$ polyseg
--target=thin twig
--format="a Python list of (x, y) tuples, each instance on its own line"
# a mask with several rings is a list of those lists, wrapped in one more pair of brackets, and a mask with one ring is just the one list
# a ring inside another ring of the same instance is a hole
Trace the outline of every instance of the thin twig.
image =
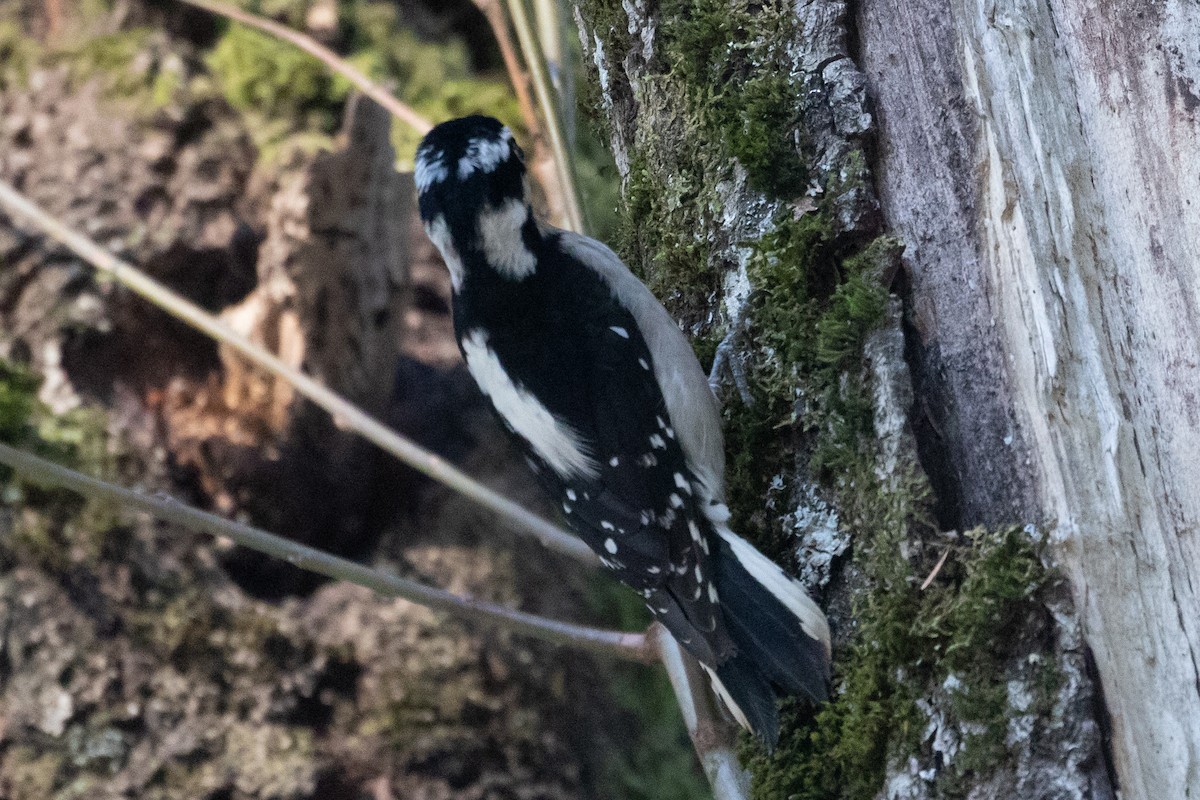
[(432, 123), (331, 50), (308, 36), (276, 22), (216, 0), (178, 0), (183, 3), (236, 21), (286, 41), (305, 51), (345, 78), (391, 113), (393, 117), (407, 124), (421, 134), (425, 134), (433, 127)]
[(0, 443), (0, 462), (13, 468), (32, 482), (68, 489), (89, 498), (108, 500), (188, 529), (228, 538), (241, 545), (283, 560), (300, 568), (366, 587), (383, 595), (399, 597), (424, 606), (478, 622), (495, 623), (542, 640), (645, 663), (656, 661), (656, 649), (645, 634), (604, 630), (548, 619), (486, 601), (460, 595), (385, 573), (265, 531), (211, 514), (172, 500), (144, 494), (91, 477)]
[(932, 583), (943, 567), (947, 559), (951, 549), (947, 547), (933, 569), (920, 586), (920, 591), (926, 590)]
[(579, 232), (583, 230), (582, 216), (569, 153), (563, 134), (553, 88), (545, 67), (545, 62), (523, 0), (505, 0), (506, 5), (532, 78), (535, 93), (544, 116), (545, 128), (556, 165), (563, 196), (565, 216), (571, 229)]
[(532, 534), (548, 547), (589, 564), (597, 563), (595, 556), (581, 540), (536, 515), (504, 496), (481, 484), (435, 455), (404, 438), (339, 395), (231, 329), (215, 317), (123, 261), (45, 212), (4, 182), (0, 181), (0, 205), (31, 221), (53, 238), (65, 245), (96, 268), (160, 308), (214, 339), (232, 348), (252, 363), (293, 386), (297, 391), (328, 412), (345, 428), (354, 431), (418, 471), (503, 517), (519, 531)]
[(529, 170), (544, 193), (551, 221), (556, 225), (578, 231), (568, 214), (567, 192), (561, 181), (560, 171), (530, 90), (530, 74), (521, 63), (509, 29), (508, 18), (498, 0), (472, 0), (487, 20), (495, 38), (517, 99), (520, 111), (532, 144)]
[(524, 122), (531, 136), (537, 141), (543, 137), (542, 127), (529, 86), (530, 78), (521, 63), (508, 28), (507, 18), (498, 0), (473, 0), (476, 6), (484, 16), (495, 38), (511, 82)]
[(741, 766), (736, 755), (737, 728), (720, 713), (714, 693), (709, 689), (709, 682), (695, 659), (685, 652), (660, 624), (656, 623), (650, 629), (650, 637), (657, 645), (659, 657), (667, 671), (690, 737), (705, 773), (713, 790), (714, 800), (746, 800), (749, 796), (750, 776)]

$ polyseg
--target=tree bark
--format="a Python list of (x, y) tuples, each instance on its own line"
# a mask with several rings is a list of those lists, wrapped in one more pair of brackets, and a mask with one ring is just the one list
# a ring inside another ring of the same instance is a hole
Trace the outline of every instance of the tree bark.
[[(1190, 797), (1200, 790), (1200, 500), (1200, 356), (1196, 265), (1200, 260), (1200, 207), (1191, 198), (1200, 180), (1199, 10), (1187, 3), (861, 0), (847, 17), (845, 3), (813, 1), (788, 6), (797, 25), (781, 35), (757, 5), (750, 26), (726, 32), (729, 51), (755, 54), (724, 77), (732, 91), (782, 63), (762, 57), (771, 38), (786, 51), (800, 143), (812, 181), (803, 197), (758, 192), (746, 183), (741, 156), (684, 163), (678, 154), (711, 151), (714, 128), (693, 121), (720, 112), (721, 92), (698, 97), (679, 75), (690, 67), (679, 41), (695, 47), (703, 2), (624, 3), (620, 8), (582, 1), (578, 18), (628, 197), (644, 205), (645, 173), (661, 176), (655, 190), (669, 204), (696, 203), (695, 236), (707, 245), (696, 270), (720, 273), (698, 310), (680, 291), (664, 296), (686, 328), (701, 335), (736, 321), (761, 288), (746, 278), (756, 236), (776, 230), (779, 207), (802, 216), (815, 201), (838, 208), (834, 236), (840, 242), (875, 235), (871, 187), (877, 192), (884, 229), (902, 239), (905, 350), (914, 390), (910, 430), (938, 496), (934, 509), (944, 530), (1029, 523), (1050, 534), (1050, 556), (1068, 580), (1070, 589), (1044, 600), (1054, 631), (1024, 657), (1056, 659), (1074, 687), (1051, 714), (1008, 745), (1007, 761), (974, 770), (964, 793), (972, 797)], [(928, 740), (909, 762), (894, 749), (882, 797), (948, 796), (930, 777), (954, 752)], [(647, 253), (646, 240), (668, 241), (643, 212), (624, 251), (653, 283), (668, 262)], [(890, 402), (878, 390), (897, 365), (879, 352), (863, 354), (873, 366), (878, 434), (887, 432), (880, 404), (903, 404), (906, 369)], [(872, 173), (854, 197), (846, 175), (860, 146)], [(931, 689), (918, 701), (935, 729), (946, 693)], [(827, 589), (835, 631), (856, 624)], [(853, 540), (854, 528), (834, 507), (835, 535)], [(802, 457), (783, 482), (808, 480)], [(834, 579), (847, 559), (832, 547)], [(800, 553), (814, 552), (801, 531)]]
[(1200, 459), (1200, 330), (1197, 325), (1200, 206), (1191, 199), (1200, 180), (1200, 138), (1197, 128), (1200, 10), (1188, 3), (1002, 2), (864, 0), (858, 12), (863, 57), (879, 122), (878, 186), (888, 224), (910, 244), (904, 262), (911, 280), (916, 372), (931, 427), (939, 431), (947, 467), (943, 489), (958, 496), (958, 525), (1017, 518), (1038, 521), (1053, 528), (1057, 555), (1069, 575), (1107, 703), (1113, 765), (1124, 798), (1190, 797), (1200, 790), (1200, 604)]

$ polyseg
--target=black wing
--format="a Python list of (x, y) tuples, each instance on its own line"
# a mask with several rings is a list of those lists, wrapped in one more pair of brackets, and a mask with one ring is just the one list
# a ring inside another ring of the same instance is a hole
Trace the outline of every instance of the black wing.
[(624, 582), (642, 592), (651, 611), (698, 657), (710, 664), (720, 663), (732, 653), (732, 645), (725, 631), (715, 584), (715, 536), (694, 495), (693, 480), (655, 376), (652, 356), (630, 313), (619, 304), (608, 286), (596, 274), (572, 259), (560, 276), (560, 297), (552, 305), (571, 311), (573, 319), (562, 321), (575, 335), (572, 347), (579, 369), (576, 373), (573, 402), (561, 404), (567, 422), (584, 436), (600, 471), (596, 478), (564, 480), (550, 471), (550, 484), (557, 484), (570, 524)]

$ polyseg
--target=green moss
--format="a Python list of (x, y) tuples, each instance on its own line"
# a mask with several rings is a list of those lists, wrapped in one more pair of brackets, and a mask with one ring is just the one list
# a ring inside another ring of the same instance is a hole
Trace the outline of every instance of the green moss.
[(257, 114), (269, 119), (284, 120), (298, 127), (330, 133), (335, 130), (341, 108), (347, 96), (346, 87), (337, 85), (327, 68), (318, 60), (292, 45), (242, 25), (233, 24), (205, 59), (214, 77), (221, 95), (236, 109)]
[(179, 58), (171, 55), (163, 33), (150, 28), (134, 28), (110, 34), (86, 37), (77, 42), (46, 52), (42, 60), (47, 64), (65, 66), (71, 83), (77, 86), (90, 81), (98, 81), (108, 99), (130, 102), (135, 111), (148, 114), (166, 107), (176, 100), (185, 87), (184, 64)]
[(36, 437), (36, 425), (35, 410), (40, 411), (40, 406), (36, 396), (40, 383), (39, 379), (28, 369), (15, 363), (0, 360), (0, 441), (13, 446), (23, 446)]
[(752, 355), (747, 367), (754, 405), (729, 404), (725, 410), (726, 438), (732, 445), (728, 454), (727, 484), (733, 516), (740, 531), (775, 557), (787, 557), (786, 536), (777, 514), (766, 514), (763, 501), (777, 476), (794, 473), (798, 459), (812, 475), (829, 483), (857, 467), (873, 440), (873, 415), (860, 352), (867, 335), (883, 321), (888, 295), (879, 263), (896, 254), (895, 242), (882, 238), (846, 257), (834, 234), (831, 214), (820, 208), (796, 217), (789, 211), (781, 213), (773, 229), (753, 244), (746, 272), (754, 289), (747, 312), (750, 321), (745, 349)]
[(708, 225), (704, 166), (693, 156), (678, 154), (669, 182), (663, 178), (663, 169), (652, 166), (640, 158), (632, 159), (618, 238), (622, 255), (626, 261), (660, 299), (669, 304), (677, 316), (689, 321), (705, 317), (720, 287), (721, 272), (711, 264), (711, 247), (703, 234)]
[[(1040, 545), (1022, 528), (971, 532), (963, 543), (953, 547), (938, 581), (923, 592), (918, 587), (923, 576), (899, 553), (899, 542), (910, 536), (911, 514), (919, 505), (906, 509), (899, 492), (883, 492), (867, 473), (859, 473), (855, 491), (876, 496), (860, 510), (883, 514), (883, 524), (860, 518), (855, 521), (858, 535), (875, 535), (854, 558), (871, 584), (854, 615), (860, 626), (852, 646), (837, 658), (836, 695), (813, 719), (800, 719), (773, 757), (747, 751), (755, 778), (755, 797), (794, 797), (798, 800), (865, 799), (877, 796), (890, 755), (918, 752), (925, 721), (914, 705), (914, 697), (927, 696), (936, 688), (949, 686), (948, 723), (966, 731), (962, 753), (938, 775), (937, 796), (962, 797), (974, 771), (985, 771), (1007, 755), (1006, 736), (1009, 714), (1005, 665), (1012, 654), (1012, 631), (1026, 628), (1030, 615), (1045, 615), (1042, 594), (1055, 578), (1041, 565)], [(1044, 682), (1049, 695), (1057, 683), (1054, 669), (1047, 669)], [(916, 478), (907, 490), (919, 493), (924, 482)], [(892, 509), (878, 507), (891, 498)]]
[(860, 630), (854, 644), (837, 658), (839, 693), (815, 714), (809, 709), (793, 706), (785, 716), (781, 744), (772, 758), (747, 741), (743, 753), (755, 777), (755, 797), (868, 798), (878, 790), (889, 749), (918, 728), (910, 687), (894, 679), (895, 667), (914, 660), (914, 637), (900, 634), (915, 625), (910, 571), (900, 555), (900, 545), (920, 511), (926, 487), (918, 476), (902, 482), (903, 490), (883, 491), (871, 467), (872, 413), (861, 350), (867, 335), (883, 321), (887, 295), (880, 262), (895, 251), (895, 244), (883, 239), (845, 255), (834, 234), (831, 214), (820, 208), (799, 217), (781, 215), (773, 229), (755, 244), (747, 271), (755, 291), (749, 306), (750, 383), (755, 394), (754, 406), (731, 405), (726, 410), (730, 500), (739, 531), (775, 557), (786, 559), (791, 545), (776, 513), (762, 511), (775, 477), (793, 473), (798, 460), (836, 496), (843, 522), (856, 533), (856, 561), (862, 559), (875, 588), (857, 608)]
[[(397, 96), (434, 122), (477, 113), (495, 116), (510, 126), (520, 138), (526, 135), (523, 119), (505, 75), (478, 75), (472, 66), (472, 57), (464, 41), (453, 37), (437, 43), (423, 40), (408, 28), (396, 5), (389, 3), (359, 1), (342, 5), (342, 24), (345, 31), (346, 46), (355, 64), (373, 79), (396, 87)], [(400, 163), (410, 165), (421, 136), (408, 126), (398, 123), (394, 127), (393, 141)], [(336, 78), (337, 83), (349, 88), (342, 78)]]
[[(868, 334), (883, 322), (887, 299), (886, 286), (900, 249), (895, 241), (883, 237), (846, 257), (838, 252), (826, 212), (818, 210), (797, 220), (784, 219), (758, 243), (748, 271), (757, 292), (751, 302), (752, 383), (757, 391), (755, 407), (730, 413), (736, 450), (730, 453), (731, 498), (741, 519), (753, 523), (770, 479), (799, 458), (835, 497), (842, 524), (854, 534), (853, 562), (869, 587), (855, 602), (856, 634), (851, 645), (835, 659), (835, 698), (812, 717), (793, 709), (780, 746), (772, 758), (748, 747), (757, 798), (872, 798), (879, 792), (889, 755), (915, 749), (924, 723), (913, 702), (954, 674), (961, 684), (952, 704), (959, 723), (973, 723), (962, 758), (946, 774), (946, 782), (1003, 756), (1007, 701), (1003, 676), (1005, 631), (1041, 607), (1036, 595), (1049, 579), (1034, 544), (1021, 529), (974, 533), (952, 551), (941, 580), (922, 593), (917, 586), (933, 564), (914, 564), (903, 556), (905, 544), (930, 539), (934, 528), (928, 519), (928, 485), (914, 464), (882, 484), (874, 470), (874, 437), (870, 385), (861, 353)], [(769, 548), (779, 534), (771, 517), (750, 529)]]
[(795, 20), (789, 3), (778, 0), (760, 4), (739, 0), (731, 4), (717, 0), (668, 0), (661, 4), (660, 16), (662, 50), (685, 88), (690, 110), (746, 170), (750, 185), (773, 196), (790, 199), (804, 192), (808, 176), (804, 144), (795, 140), (799, 130), (799, 86), (789, 74), (783, 46), (794, 38)]
[[(76, 560), (98, 557), (108, 532), (116, 524), (117, 512), (112, 503), (84, 500), (73, 493), (58, 489), (46, 489), (24, 481), (7, 467), (0, 466), (0, 505), (21, 510), (12, 516), (12, 528), (8, 536), (0, 538), (0, 562), (18, 560), (35, 564), (53, 572), (60, 572)], [(111, 468), (103, 413), (96, 409), (81, 408), (56, 416), (36, 398), (41, 381), (28, 368), (0, 359), (0, 441), (72, 468), (100, 476), (107, 474)]]
[[(36, 398), (41, 381), (32, 371), (22, 365), (0, 359), (0, 442), (29, 451), (71, 467), (100, 471), (105, 463), (104, 424), (102, 415), (96, 409), (78, 409), (62, 415), (55, 415)], [(0, 467), (0, 486), (6, 494), (5, 501), (14, 502), (25, 497), (25, 491), (19, 484), (12, 482), (12, 472), (6, 467)]]
[[(524, 135), (521, 113), (504, 76), (476, 75), (466, 45), (457, 37), (436, 44), (422, 40), (407, 27), (394, 4), (362, 0), (340, 4), (338, 45), (342, 55), (367, 76), (384, 86), (394, 86), (399, 98), (433, 121), (475, 113), (491, 114), (507, 123), (520, 135)], [(231, 25), (206, 57), (219, 91), (231, 105), (251, 118), (256, 137), (267, 158), (294, 144), (329, 147), (329, 138), (339, 126), (352, 85), (316, 59), (286, 43), (243, 26)], [(398, 121), (393, 126), (393, 142), (401, 165), (411, 165), (420, 134)], [(303, 18), (309, 3), (282, 0), (261, 11), (283, 19)]]
[(30, 71), (37, 62), (40, 54), (40, 49), (34, 40), (24, 34), (18, 22), (0, 18), (0, 89), (6, 89), (13, 86), (25, 85)]

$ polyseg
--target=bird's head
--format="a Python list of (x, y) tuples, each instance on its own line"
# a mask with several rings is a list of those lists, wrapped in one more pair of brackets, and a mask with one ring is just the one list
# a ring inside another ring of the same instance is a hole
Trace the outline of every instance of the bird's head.
[(526, 200), (524, 155), (508, 127), (492, 117), (475, 115), (453, 120), (437, 125), (423, 139), (416, 153), (415, 178), (423, 221), (429, 223), (438, 215), (457, 216), (463, 213), (474, 215), (490, 206), (497, 207), (514, 200), (524, 205)]
[(463, 286), (468, 276), (486, 268), (509, 280), (523, 281), (537, 269), (535, 254), (540, 235), (527, 198), (524, 157), (510, 130), (496, 119), (483, 116), (471, 116), (439, 124), (427, 134), (417, 149), (415, 175), (421, 215), (427, 232), (447, 263), (456, 292)]

